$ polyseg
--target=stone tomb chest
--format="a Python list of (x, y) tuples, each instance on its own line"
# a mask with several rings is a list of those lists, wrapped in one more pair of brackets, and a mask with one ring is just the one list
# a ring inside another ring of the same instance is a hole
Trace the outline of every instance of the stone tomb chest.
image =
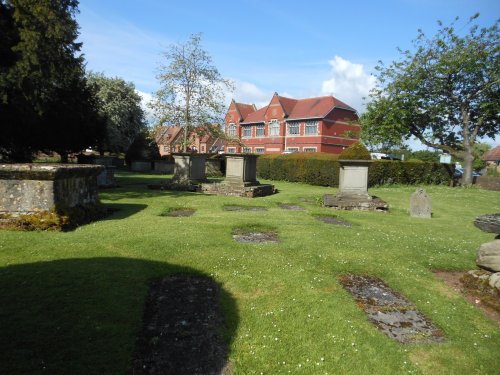
[(230, 195), (249, 197), (257, 197), (270, 195), (275, 193), (274, 185), (261, 184), (256, 178), (257, 155), (245, 154), (238, 154), (236, 155), (226, 155), (226, 173), (224, 181), (220, 183), (206, 183), (201, 186), (202, 191), (209, 194)]
[(206, 154), (173, 154), (174, 160), (175, 161), (173, 183), (181, 185), (188, 185), (192, 183), (202, 182), (206, 180), (205, 164), (206, 158)]
[(227, 184), (241, 186), (247, 186), (258, 185), (259, 183), (256, 179), (256, 171), (257, 155), (227, 155), (226, 158), (226, 173), (225, 180)]
[(46, 164), (0, 164), (0, 213), (16, 215), (32, 213), (42, 211), (50, 211), (58, 207), (90, 206), (98, 203), (97, 175), (103, 171), (104, 167), (100, 165), (88, 165), (74, 164), (70, 165)]
[(368, 171), (371, 160), (340, 160), (339, 183), (339, 191), (335, 196), (331, 194), (325, 194), (323, 200), (323, 206), (344, 210), (369, 210), (384, 211), (388, 209), (387, 203), (377, 197), (372, 196), (368, 194)]

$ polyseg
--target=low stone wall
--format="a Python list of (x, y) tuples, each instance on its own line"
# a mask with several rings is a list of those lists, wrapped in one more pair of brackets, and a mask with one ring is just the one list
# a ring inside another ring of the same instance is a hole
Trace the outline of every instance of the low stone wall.
[(163, 161), (154, 161), (154, 172), (164, 174), (172, 174), (174, 173), (174, 169), (175, 163), (171, 162)]
[(148, 161), (132, 161), (131, 164), (131, 168), (129, 168), (133, 171), (140, 172), (148, 172), (152, 171), (152, 163)]
[(50, 211), (58, 207), (71, 208), (77, 206), (87, 206), (94, 205), (99, 202), (97, 182), (97, 175), (103, 171), (104, 167), (99, 165), (81, 165), (77, 164), (67, 165), (45, 164), (0, 164), (0, 214), (7, 214), (16, 215), (33, 213), (43, 211)]
[(500, 191), (500, 177), (486, 176), (481, 176), (477, 178), (476, 183), (479, 186), (484, 189), (498, 191)]

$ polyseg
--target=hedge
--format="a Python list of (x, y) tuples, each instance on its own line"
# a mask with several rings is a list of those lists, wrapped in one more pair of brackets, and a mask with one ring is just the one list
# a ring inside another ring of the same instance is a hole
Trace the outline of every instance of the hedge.
[[(269, 155), (261, 155), (257, 161), (257, 174), (259, 178), (274, 180), (280, 180), (292, 182), (301, 182), (315, 185), (337, 187), (339, 182), (339, 162), (336, 155), (318, 153), (313, 154)], [(427, 162), (407, 162), (384, 160), (375, 160), (369, 166), (369, 186), (396, 184), (410, 185), (421, 184), (449, 184), (453, 170), (443, 164)]]

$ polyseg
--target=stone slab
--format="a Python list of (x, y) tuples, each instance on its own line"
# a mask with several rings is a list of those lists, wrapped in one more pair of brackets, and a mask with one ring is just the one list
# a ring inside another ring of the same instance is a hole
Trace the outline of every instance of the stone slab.
[(491, 233), (500, 234), (500, 213), (495, 214), (484, 215), (477, 217), (474, 221), (474, 225), (480, 229), (486, 232)]
[(343, 196), (339, 197), (332, 194), (325, 194), (323, 198), (323, 206), (332, 208), (340, 210), (351, 210), (374, 211), (386, 211), (389, 209), (389, 205), (386, 202), (379, 198), (374, 196), (370, 196), (368, 200), (362, 196)]

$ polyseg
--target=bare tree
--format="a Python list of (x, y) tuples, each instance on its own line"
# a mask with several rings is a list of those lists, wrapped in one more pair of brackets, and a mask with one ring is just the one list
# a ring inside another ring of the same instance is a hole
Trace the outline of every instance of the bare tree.
[(157, 77), (160, 83), (160, 89), (156, 92), (151, 105), (159, 124), (165, 124), (180, 125), (184, 130), (183, 152), (186, 151), (189, 133), (194, 127), (219, 122), (226, 108), (224, 101), (225, 93), (233, 91), (233, 84), (228, 80), (223, 78), (213, 64), (210, 55), (201, 47), (201, 34), (193, 34), (186, 43), (171, 44), (163, 55), (167, 62), (161, 65)]

